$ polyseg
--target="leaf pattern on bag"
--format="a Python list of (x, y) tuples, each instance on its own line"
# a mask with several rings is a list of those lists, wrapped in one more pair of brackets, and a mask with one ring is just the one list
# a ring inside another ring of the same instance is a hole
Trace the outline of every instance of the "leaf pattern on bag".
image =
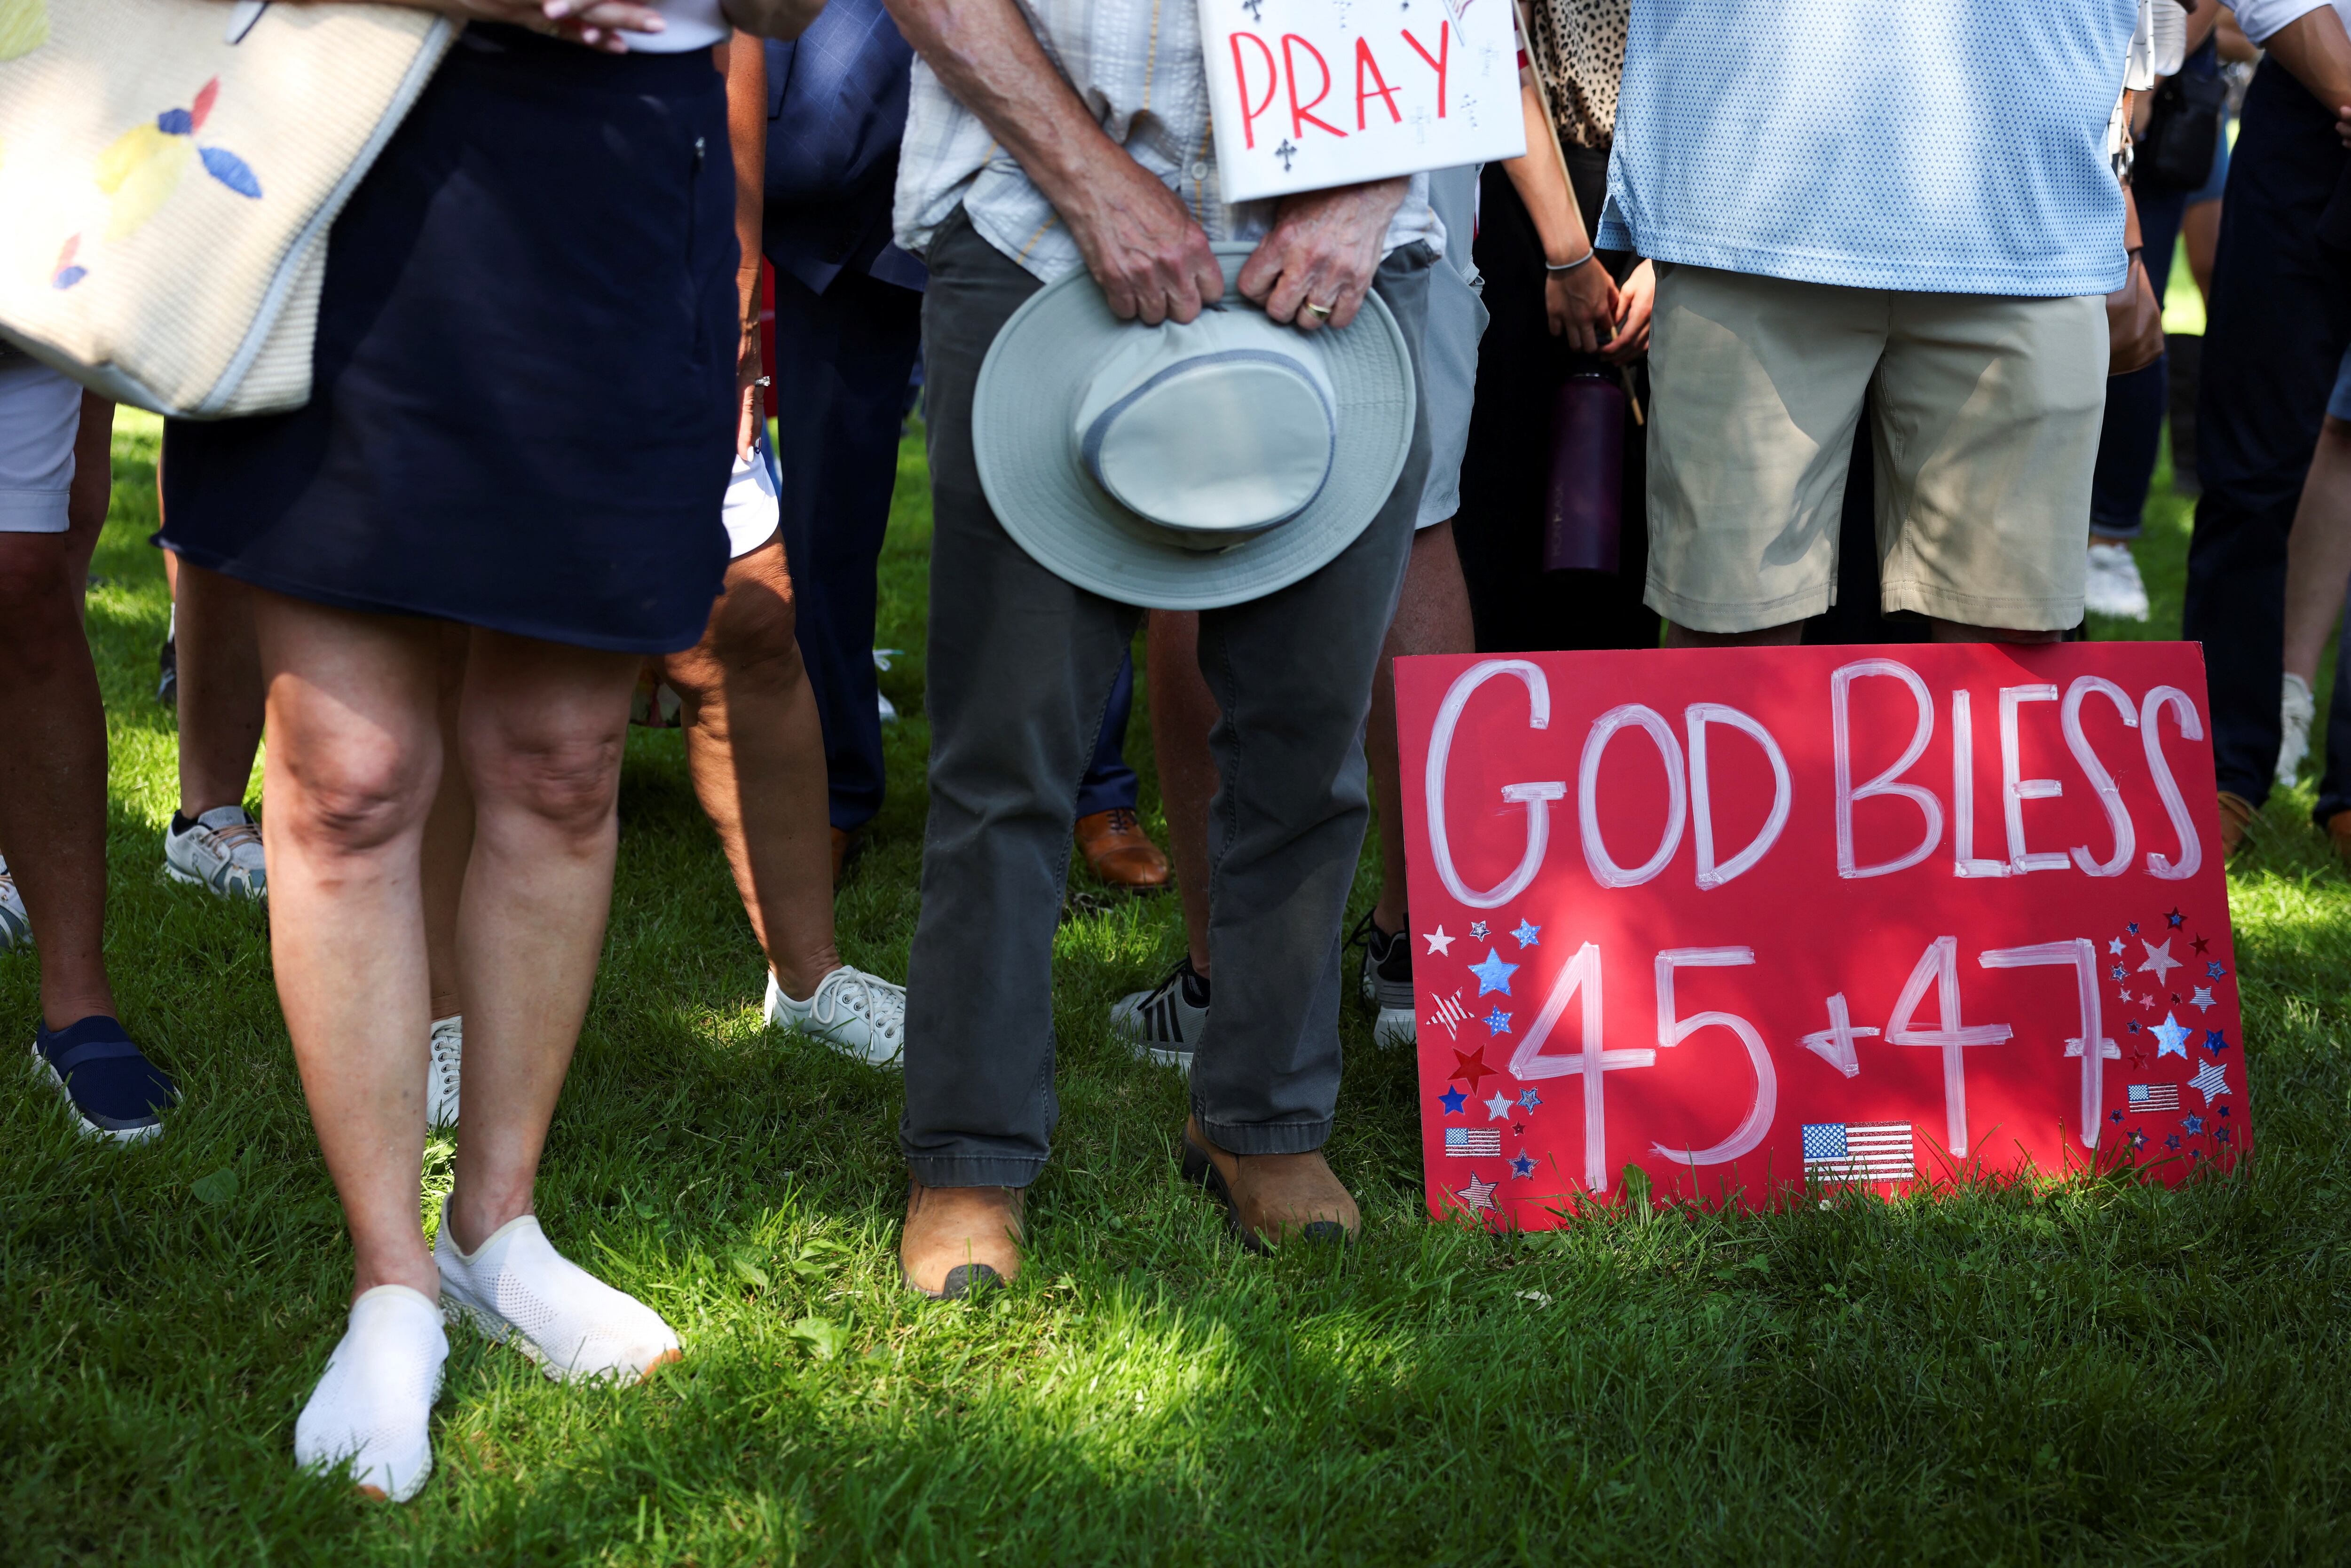
[[(124, 238), (142, 226), (179, 188), (191, 161), (196, 161), (215, 182), (241, 196), (256, 201), (264, 195), (260, 179), (241, 156), (217, 144), (198, 144), (194, 139), (208, 119), (219, 94), (217, 77), (200, 88), (188, 107), (165, 108), (152, 121), (134, 125), (120, 134), (99, 155), (92, 175), (99, 189), (112, 198), (104, 235), (110, 240)], [(54, 288), (70, 288), (89, 274), (86, 267), (73, 264), (78, 235), (57, 262), (51, 279)], [(0, 7), (22, 4), (24, 0), (0, 0)]]
[(49, 24), (46, 0), (0, 0), (0, 62), (19, 57), (43, 46), (49, 39)]

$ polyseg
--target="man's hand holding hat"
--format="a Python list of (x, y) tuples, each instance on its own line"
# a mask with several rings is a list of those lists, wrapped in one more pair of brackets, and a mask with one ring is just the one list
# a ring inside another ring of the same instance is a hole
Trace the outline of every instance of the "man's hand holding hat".
[(1270, 318), (1311, 332), (1327, 325), (1343, 329), (1353, 319), (1380, 265), (1385, 231), (1409, 189), (1406, 178), (1395, 179), (1301, 193), (1282, 199), (1274, 225), (1255, 250), (1238, 276), (1239, 291), (1261, 305)]

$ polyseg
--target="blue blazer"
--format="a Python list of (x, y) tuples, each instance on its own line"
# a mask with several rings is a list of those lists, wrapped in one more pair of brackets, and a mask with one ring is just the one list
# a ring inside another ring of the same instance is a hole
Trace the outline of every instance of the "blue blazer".
[(767, 154), (765, 251), (773, 264), (820, 295), (842, 271), (858, 270), (901, 287), (920, 289), (927, 279), (920, 263), (889, 242), (898, 152), (905, 125), (913, 52), (878, 0), (832, 0), (797, 40), (767, 42), (769, 123)]

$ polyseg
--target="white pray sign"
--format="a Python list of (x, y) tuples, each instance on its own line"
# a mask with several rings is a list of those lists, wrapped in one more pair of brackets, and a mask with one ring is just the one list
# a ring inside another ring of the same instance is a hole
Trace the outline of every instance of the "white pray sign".
[(1228, 201), (1246, 201), (1523, 155), (1526, 150), (1511, 0), (1197, 0), (1222, 192)]

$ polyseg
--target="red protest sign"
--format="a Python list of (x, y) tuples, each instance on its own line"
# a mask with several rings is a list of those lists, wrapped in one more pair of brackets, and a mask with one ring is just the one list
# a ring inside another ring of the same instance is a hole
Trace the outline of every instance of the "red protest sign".
[(2228, 1168), (2251, 1145), (2240, 1017), (2199, 648), (2184, 643), (1624, 652), (1400, 659), (1397, 671), (1426, 1170), (1430, 1207), (1541, 1228), (1582, 1194), (1613, 1195), (1636, 1165), (1659, 1196), (1761, 1205), (1807, 1181), (1897, 1187), (1958, 1176), (2133, 1163), (2171, 1181), (2207, 1163)]

